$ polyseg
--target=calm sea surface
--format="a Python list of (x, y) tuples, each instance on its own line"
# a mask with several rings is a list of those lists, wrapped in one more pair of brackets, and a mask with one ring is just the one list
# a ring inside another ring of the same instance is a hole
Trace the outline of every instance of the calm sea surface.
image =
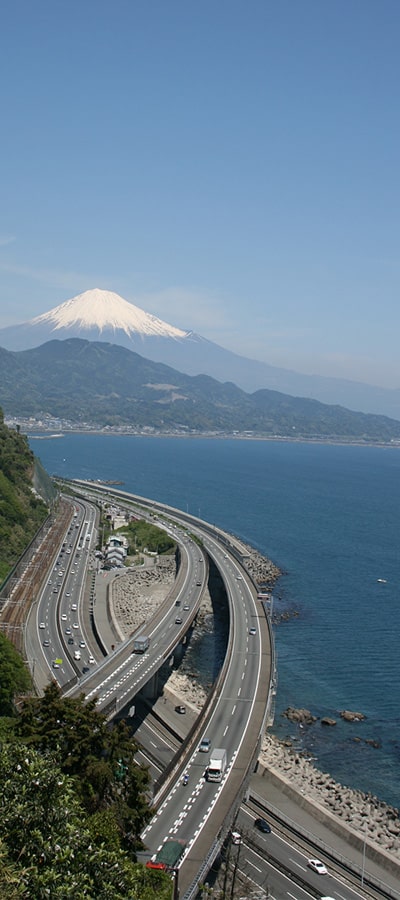
[[(57, 439), (29, 441), (49, 473), (70, 477), (123, 480), (124, 489), (176, 506), (239, 536), (274, 561), (284, 572), (275, 589), (276, 610), (299, 613), (275, 628), (278, 663), (278, 691), (274, 731), (281, 737), (291, 736), (317, 760), (316, 764), (342, 783), (374, 794), (399, 808), (400, 802), (400, 716), (398, 695), (400, 684), (399, 640), (400, 628), (400, 450), (233, 440), (154, 438), (119, 436), (72, 435)], [(288, 706), (307, 707), (316, 717), (329, 716), (338, 720), (335, 727), (322, 726), (319, 722), (300, 731), (281, 715)], [(339, 719), (339, 710), (361, 711), (368, 717), (364, 723), (348, 724)], [(199, 654), (200, 675), (207, 680), (204, 657)]]

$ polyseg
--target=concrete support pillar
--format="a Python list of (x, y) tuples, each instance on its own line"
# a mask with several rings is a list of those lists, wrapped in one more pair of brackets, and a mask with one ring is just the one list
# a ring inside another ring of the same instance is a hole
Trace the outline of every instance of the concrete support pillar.
[(159, 695), (158, 680), (158, 673), (155, 673), (145, 685), (141, 692), (144, 698), (150, 701), (156, 700)]

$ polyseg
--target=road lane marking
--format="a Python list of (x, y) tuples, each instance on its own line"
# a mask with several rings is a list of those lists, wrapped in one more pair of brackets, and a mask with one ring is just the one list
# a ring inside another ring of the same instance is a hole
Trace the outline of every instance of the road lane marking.
[(248, 859), (246, 859), (246, 861), (248, 865), (254, 867), (260, 874), (262, 871), (262, 869), (257, 866), (252, 862)]

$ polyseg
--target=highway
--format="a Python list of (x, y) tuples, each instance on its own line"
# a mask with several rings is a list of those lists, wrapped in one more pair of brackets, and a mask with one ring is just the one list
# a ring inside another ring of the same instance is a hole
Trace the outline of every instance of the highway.
[[(57, 649), (64, 653), (62, 666), (53, 672), (71, 697), (84, 690), (88, 697), (97, 696), (99, 708), (111, 715), (125, 707), (152, 677), (180, 640), (195, 617), (205, 582), (207, 558), (189, 534), (198, 535), (205, 552), (214, 560), (225, 582), (231, 619), (230, 640), (225, 667), (212, 702), (197, 731), (178, 756), (157, 799), (157, 813), (143, 836), (150, 853), (155, 853), (167, 837), (183, 838), (187, 845), (179, 871), (180, 892), (190, 896), (190, 886), (200, 873), (207, 874), (207, 855), (228, 835), (233, 819), (244, 835), (240, 847), (228, 844), (232, 852), (239, 854), (236, 866), (258, 885), (276, 885), (277, 897), (321, 896), (321, 877), (329, 884), (328, 896), (343, 900), (362, 896), (335, 877), (330, 864), (328, 876), (318, 876), (309, 870), (305, 853), (294, 849), (288, 836), (275, 834), (260, 837), (253, 825), (255, 813), (242, 803), (251, 772), (251, 761), (255, 756), (265, 724), (274, 669), (269, 628), (263, 607), (256, 599), (256, 590), (241, 563), (237, 551), (229, 552), (229, 544), (212, 528), (191, 520), (189, 533), (185, 515), (173, 510), (175, 522), (163, 523), (180, 543), (182, 554), (182, 582), (177, 595), (189, 609), (179, 616), (183, 621), (177, 625), (174, 600), (167, 598), (146, 631), (151, 637), (151, 651), (142, 656), (132, 655), (132, 638), (83, 677), (68, 648), (72, 647), (63, 633), (68, 629), (88, 646), (93, 637), (85, 632), (87, 616), (82, 609), (83, 571), (80, 566), (78, 546), (84, 569), (88, 558), (87, 544), (93, 540), (95, 520), (90, 518), (90, 502), (84, 504), (75, 543), (68, 528), (63, 571), (54, 565), (58, 586), (56, 595), (48, 583), (37, 605), (37, 623), (44, 623), (44, 629), (36, 628), (38, 656), (45, 639), (50, 645), (42, 650), (48, 673)], [(209, 737), (213, 745), (227, 749), (228, 766), (221, 784), (211, 784), (204, 779), (208, 756), (197, 751), (201, 736)], [(165, 771), (176, 745), (167, 735), (161, 738), (159, 729), (151, 735), (151, 723), (146, 724), (154, 774), (157, 779), (158, 765)], [(183, 788), (181, 781), (183, 768), (189, 772), (189, 784)], [(118, 497), (118, 504), (123, 505), (125, 497)], [(145, 508), (152, 509), (150, 501), (145, 501)]]

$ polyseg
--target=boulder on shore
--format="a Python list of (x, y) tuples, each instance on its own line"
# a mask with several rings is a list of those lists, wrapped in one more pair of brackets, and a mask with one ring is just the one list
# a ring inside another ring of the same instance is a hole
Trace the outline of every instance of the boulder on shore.
[(321, 719), (321, 725), (330, 726), (334, 726), (337, 724), (336, 719), (326, 716), (322, 718)]

